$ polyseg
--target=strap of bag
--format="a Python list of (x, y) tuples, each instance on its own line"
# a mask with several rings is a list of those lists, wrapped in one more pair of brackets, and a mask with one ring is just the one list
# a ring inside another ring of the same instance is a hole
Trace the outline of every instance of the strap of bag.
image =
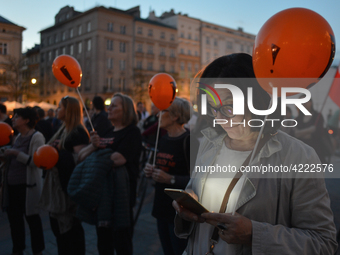
[[(222, 203), (220, 208), (219, 213), (224, 213), (227, 207), (230, 195), (233, 189), (239, 180), (242, 176), (242, 173), (239, 169), (238, 171), (232, 180), (228, 188), (222, 201)], [(208, 253), (206, 253), (207, 255), (212, 254), (213, 254), (213, 250), (215, 246), (218, 242), (219, 236), (218, 234), (219, 230), (216, 226), (210, 239), (210, 248)], [(262, 148), (267, 142), (271, 137), (273, 135), (267, 134), (266, 134), (260, 141), (256, 150), (255, 155), (256, 156)], [(243, 163), (242, 166), (248, 166), (251, 157), (252, 151)]]

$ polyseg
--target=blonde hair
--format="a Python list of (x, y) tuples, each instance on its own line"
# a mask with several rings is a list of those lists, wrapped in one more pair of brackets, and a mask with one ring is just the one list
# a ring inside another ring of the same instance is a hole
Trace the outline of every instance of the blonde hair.
[(190, 120), (192, 111), (193, 111), (191, 105), (187, 99), (176, 97), (173, 102), (167, 109), (169, 112), (169, 114), (175, 117), (177, 117), (179, 118), (175, 121), (180, 125), (182, 125), (186, 123)]
[(62, 125), (53, 137), (50, 139), (49, 144), (50, 144), (56, 139), (60, 136), (59, 149), (64, 148), (64, 144), (67, 137), (72, 131), (76, 130), (76, 129), (80, 124), (84, 130), (88, 133), (88, 132), (84, 125), (83, 120), (83, 113), (82, 108), (77, 98), (66, 96), (61, 99), (61, 104), (64, 106), (65, 110), (65, 116), (64, 121)]
[(126, 95), (119, 93), (115, 93), (112, 99), (115, 97), (119, 97), (121, 99), (122, 103), (122, 112), (123, 110), (122, 124), (123, 126), (127, 126), (132, 124), (135, 125), (138, 123), (138, 118), (134, 102), (132, 98), (127, 95)]

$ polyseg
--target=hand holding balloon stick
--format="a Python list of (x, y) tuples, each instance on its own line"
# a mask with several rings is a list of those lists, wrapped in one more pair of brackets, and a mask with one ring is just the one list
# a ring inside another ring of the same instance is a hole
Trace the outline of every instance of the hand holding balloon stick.
[[(319, 81), (327, 72), (332, 63), (335, 53), (335, 40), (333, 30), (326, 20), (316, 12), (303, 8), (291, 8), (282, 11), (272, 16), (261, 28), (255, 39), (253, 51), (253, 66), (255, 75), (258, 82), (264, 90), (268, 92), (272, 97), (268, 108), (270, 109), (274, 97), (281, 96), (281, 88), (286, 87), (292, 87), (308, 89)], [(265, 126), (266, 125), (262, 125), (249, 162), (251, 163), (253, 159)], [(277, 88), (277, 95), (272, 95), (273, 88)], [(234, 216), (236, 209), (236, 205), (231, 212)], [(245, 181), (242, 183), (242, 192)], [(263, 121), (266, 122), (268, 114)], [(302, 79), (290, 79), (292, 78), (304, 78)]]
[(80, 65), (76, 59), (71, 56), (67, 55), (60, 55), (53, 61), (52, 68), (53, 73), (57, 80), (68, 87), (75, 88), (81, 100), (83, 106), (87, 115), (89, 122), (93, 131), (94, 131), (94, 126), (93, 128), (92, 122), (85, 105), (81, 95), (78, 88), (80, 84), (82, 77), (82, 70)]
[(162, 111), (168, 108), (172, 103), (175, 98), (176, 94), (176, 83), (172, 76), (168, 74), (164, 73), (160, 73), (153, 76), (150, 81), (148, 89), (150, 98), (154, 104), (160, 111), (157, 132), (155, 147), (155, 151), (153, 161), (153, 168), (155, 165), (156, 155), (157, 153), (158, 141), (160, 126), (161, 121)]
[(55, 166), (55, 165), (58, 161), (59, 157), (59, 155), (56, 149), (53, 147), (49, 145), (43, 145), (42, 147), (41, 145), (35, 153), (34, 152), (33, 159), (36, 166), (45, 170), (51, 169), (51, 168)]

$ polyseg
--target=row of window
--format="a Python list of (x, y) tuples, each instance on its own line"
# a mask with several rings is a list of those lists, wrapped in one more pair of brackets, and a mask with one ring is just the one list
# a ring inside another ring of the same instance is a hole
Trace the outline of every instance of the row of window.
[[(152, 45), (148, 45), (147, 48), (147, 53), (150, 54), (154, 54), (153, 47)], [(143, 44), (137, 44), (137, 52), (138, 52), (142, 53), (143, 51)], [(162, 47), (160, 49), (160, 56), (166, 56), (166, 48)], [(170, 57), (175, 57), (175, 49), (170, 49)]]
[[(62, 54), (66, 54), (73, 55), (76, 53), (81, 54), (83, 51), (83, 42), (79, 42), (75, 44), (77, 45), (70, 45), (66, 47), (66, 46), (59, 49), (52, 50), (47, 52), (47, 59), (48, 61), (52, 61), (54, 56), (54, 58)], [(92, 45), (91, 39), (90, 39), (86, 41), (86, 49), (87, 51), (91, 51)], [(41, 60), (43, 63), (44, 59), (44, 54), (41, 54)]]
[[(64, 31), (60, 34), (57, 34), (50, 36), (47, 37), (47, 45), (54, 45), (52, 44), (57, 43), (60, 41), (64, 41), (68, 38), (72, 39), (75, 35), (74, 28), (70, 28), (68, 31)], [(83, 32), (83, 26), (82, 24), (77, 26), (77, 35), (80, 36)], [(87, 22), (86, 27), (86, 32), (90, 32), (91, 30), (91, 22)]]
[[(192, 63), (189, 62), (187, 65), (187, 71), (191, 72), (192, 70)], [(181, 71), (185, 71), (185, 64), (186, 63), (182, 62), (180, 64), (180, 69)], [(199, 65), (196, 63), (194, 66), (195, 69), (193, 70), (197, 73), (199, 70)]]
[[(110, 22), (108, 23), (107, 24), (107, 31), (112, 32), (114, 32), (114, 23)], [(124, 25), (120, 25), (119, 30), (120, 34), (126, 34), (126, 26)]]
[[(125, 42), (119, 42), (119, 52), (125, 53), (127, 50), (127, 43)], [(114, 50), (114, 40), (110, 39), (107, 39), (107, 50), (112, 51)]]
[(0, 42), (0, 55), (7, 55), (8, 54), (7, 43)]
[[(180, 54), (185, 54), (185, 53), (183, 48), (180, 49)], [(192, 55), (190, 48), (187, 52), (187, 55)], [(198, 51), (195, 51), (194, 54), (194, 56), (199, 56), (198, 53)]]
[[(143, 62), (141, 61), (136, 61), (136, 69), (142, 70), (143, 68)], [(148, 62), (147, 65), (147, 70), (152, 71), (154, 70), (153, 66), (153, 62)], [(160, 72), (164, 72), (166, 71), (165, 64), (161, 64), (159, 70)], [(169, 71), (170, 73), (174, 73), (175, 71), (175, 66), (173, 65), (171, 65)]]
[[(113, 69), (114, 65), (114, 59), (112, 58), (108, 58), (107, 61), (107, 69)], [(119, 67), (120, 71), (122, 71), (126, 70), (126, 60), (120, 60), (119, 63)]]
[[(180, 38), (185, 38), (185, 36), (184, 32), (180, 32)], [(189, 40), (193, 39), (191, 33), (188, 33), (188, 35), (187, 39), (191, 39)], [(199, 41), (199, 39), (198, 35), (195, 35), (194, 39), (195, 41)]]
[[(118, 88), (123, 91), (127, 90), (126, 89), (126, 81), (124, 77), (122, 77), (118, 79), (117, 88)], [(112, 91), (114, 87), (114, 80), (112, 76), (110, 76), (106, 78), (106, 82), (108, 90)]]
[[(143, 27), (137, 27), (137, 34), (139, 35), (143, 35)], [(152, 37), (153, 37), (153, 29), (148, 29), (147, 32), (147, 36)], [(160, 39), (166, 39), (165, 32), (161, 32), (160, 35)], [(174, 41), (175, 39), (175, 34), (170, 34), (170, 41)]]

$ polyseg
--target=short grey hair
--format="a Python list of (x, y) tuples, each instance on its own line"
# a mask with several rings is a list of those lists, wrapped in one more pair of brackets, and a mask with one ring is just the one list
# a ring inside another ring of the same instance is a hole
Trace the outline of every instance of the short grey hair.
[(192, 111), (192, 107), (189, 101), (183, 98), (176, 97), (173, 102), (167, 110), (169, 111), (169, 114), (175, 117), (177, 117), (179, 118), (175, 121), (179, 124), (182, 125), (186, 123), (190, 120)]

